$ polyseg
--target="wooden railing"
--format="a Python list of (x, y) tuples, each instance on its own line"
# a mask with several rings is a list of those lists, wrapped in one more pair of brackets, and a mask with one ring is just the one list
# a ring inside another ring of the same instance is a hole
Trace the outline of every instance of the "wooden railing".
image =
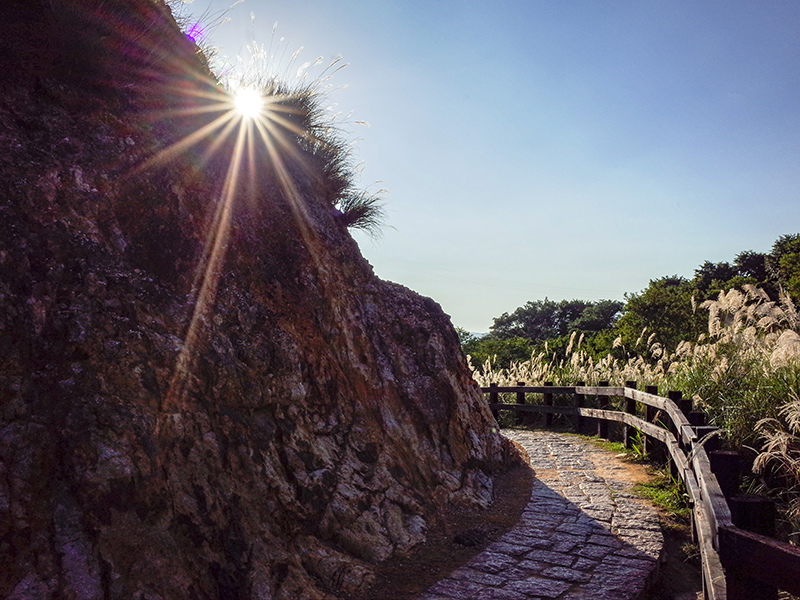
[[(495, 384), (480, 389), (489, 395), (489, 406), (497, 420), (500, 411), (515, 411), (517, 424), (523, 420), (526, 413), (545, 413), (545, 427), (552, 424), (553, 415), (574, 416), (574, 428), (580, 433), (586, 429), (587, 419), (595, 421), (598, 436), (609, 439), (609, 425), (617, 423), (626, 446), (632, 447), (638, 430), (643, 436), (647, 453), (668, 453), (671, 471), (683, 481), (691, 503), (693, 532), (701, 553), (704, 595), (707, 600), (776, 600), (779, 589), (800, 596), (800, 548), (768, 537), (774, 527), (774, 506), (755, 496), (738, 495), (738, 454), (719, 449), (718, 428), (706, 426), (703, 413), (692, 410), (692, 402), (682, 398), (681, 392), (669, 392), (667, 397), (658, 396), (656, 387), (649, 386), (643, 391), (638, 390), (635, 382), (626, 382), (625, 387), (610, 387), (606, 381), (597, 386), (553, 386), (550, 382), (540, 386), (529, 386), (521, 382), (518, 386), (500, 387)], [(500, 403), (500, 394), (514, 394), (514, 403)], [(541, 395), (541, 403), (528, 403), (529, 395)], [(595, 407), (587, 407), (587, 399), (592, 399)], [(553, 401), (556, 397), (563, 399), (558, 405)], [(759, 518), (759, 513), (766, 513), (767, 518)], [(612, 404), (611, 398), (621, 399)]]

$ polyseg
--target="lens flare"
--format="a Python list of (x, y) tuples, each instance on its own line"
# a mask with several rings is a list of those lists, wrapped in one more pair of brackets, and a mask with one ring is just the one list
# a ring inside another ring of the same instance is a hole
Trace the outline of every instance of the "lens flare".
[(245, 120), (254, 120), (261, 116), (264, 105), (264, 98), (259, 92), (251, 88), (239, 88), (234, 95), (234, 107), (236, 112)]
[(203, 40), (205, 36), (205, 28), (200, 22), (196, 22), (187, 27), (185, 34), (187, 38), (196, 44)]
[[(193, 97), (200, 102), (196, 107), (163, 112), (164, 117), (175, 115), (213, 115), (206, 123), (185, 137), (146, 159), (133, 172), (142, 173), (157, 165), (165, 165), (200, 142), (207, 142), (200, 159), (202, 165), (226, 145), (231, 149), (226, 176), (220, 190), (219, 202), (198, 263), (191, 294), (193, 301), (189, 322), (175, 363), (170, 385), (160, 405), (165, 416), (174, 413), (189, 392), (199, 352), (206, 334), (208, 318), (214, 306), (231, 230), (234, 208), (244, 180), (253, 180), (259, 167), (256, 163), (256, 155), (266, 158), (274, 172), (279, 187), (288, 204), (294, 221), (321, 280), (326, 280), (329, 267), (320, 259), (319, 242), (311, 224), (312, 220), (300, 191), (291, 174), (293, 165), (310, 172), (311, 168), (297, 143), (298, 139), (307, 139), (310, 133), (297, 124), (296, 116), (301, 113), (292, 93), (242, 85), (229, 92), (220, 88), (191, 92), (187, 98)], [(175, 88), (180, 95), (188, 93), (182, 88)], [(348, 346), (353, 342), (347, 337)]]

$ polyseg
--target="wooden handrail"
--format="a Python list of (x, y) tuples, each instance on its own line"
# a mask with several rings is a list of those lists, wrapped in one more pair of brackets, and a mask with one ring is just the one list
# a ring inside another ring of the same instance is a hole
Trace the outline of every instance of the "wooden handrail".
[[(537, 393), (542, 394), (546, 393), (561, 394), (575, 394), (576, 387), (573, 386), (491, 386), (493, 391), (496, 391), (502, 393), (515, 393), (519, 392), (526, 393)], [(489, 388), (481, 388), (481, 389), (488, 392)]]
[(706, 512), (712, 529), (714, 547), (719, 551), (719, 545), (717, 537), (719, 528), (732, 525), (730, 510), (716, 478), (711, 470), (710, 462), (704, 449), (700, 449), (692, 458), (692, 470), (696, 476), (703, 503), (707, 508)]
[(734, 526), (723, 526), (719, 531), (721, 546), (720, 556), (723, 566), (743, 573), (751, 578), (776, 587), (795, 595), (800, 595), (800, 548), (765, 536), (740, 529)]
[(624, 396), (625, 387), (599, 386), (575, 386), (576, 393), (595, 396), (611, 396), (620, 397)]
[[(605, 422), (618, 422), (637, 429), (650, 438), (664, 444), (687, 490), (694, 515), (694, 524), (702, 557), (704, 588), (707, 600), (726, 600), (730, 591), (732, 600), (741, 596), (741, 579), (752, 580), (796, 594), (800, 594), (800, 549), (767, 537), (740, 529), (733, 525), (730, 510), (719, 483), (711, 468), (709, 457), (703, 444), (714, 438), (701, 439), (703, 434), (715, 428), (692, 425), (687, 416), (691, 410), (691, 400), (681, 399), (679, 392), (670, 392), (671, 399), (636, 389), (633, 381), (625, 387), (597, 386), (493, 386), (481, 390), (492, 395), (490, 407), (495, 415), (500, 409), (520, 412), (569, 415)], [(668, 416), (674, 432), (636, 415), (630, 403), (626, 403), (626, 411), (582, 407), (584, 396), (621, 397), (649, 406), (648, 419), (655, 420), (650, 409), (657, 409)], [(547, 404), (507, 404), (498, 402), (498, 393), (519, 393), (572, 395), (580, 401), (574, 406), (555, 406)], [(733, 587), (729, 588), (728, 576), (733, 577)]]

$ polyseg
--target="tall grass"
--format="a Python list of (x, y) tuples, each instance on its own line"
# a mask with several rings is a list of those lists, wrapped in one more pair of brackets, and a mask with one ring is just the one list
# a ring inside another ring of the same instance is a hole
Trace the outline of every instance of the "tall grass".
[(763, 443), (762, 450), (754, 462), (753, 471), (761, 476), (762, 482), (758, 489), (778, 497), (783, 506), (783, 515), (789, 526), (791, 540), (796, 544), (800, 539), (800, 398), (795, 394), (789, 403), (783, 406), (779, 412), (780, 419), (768, 418), (762, 420), (757, 424), (756, 429)]
[(572, 336), (565, 358), (559, 361), (545, 352), (534, 353), (529, 360), (512, 364), (508, 369), (497, 369), (490, 360), (472, 372), (479, 384), (515, 385), (519, 381), (534, 383), (550, 381), (557, 385), (573, 385), (581, 380), (593, 386), (604, 380), (616, 386), (632, 380), (642, 385), (657, 385), (663, 392), (670, 389), (679, 390), (694, 400), (696, 408), (707, 411), (712, 424), (719, 426), (731, 446), (756, 445), (759, 441), (756, 424), (764, 418), (781, 419), (781, 408), (800, 392), (800, 318), (790, 297), (782, 292), (779, 302), (772, 302), (761, 289), (745, 285), (742, 290), (721, 291), (717, 299), (704, 302), (697, 308), (708, 311), (708, 332), (695, 341), (682, 341), (672, 354), (644, 331), (633, 347), (625, 349), (628, 358), (620, 359), (610, 355), (596, 360), (581, 349), (582, 339)]
[(508, 369), (496, 369), (490, 360), (472, 373), (482, 387), (494, 383), (511, 386), (521, 381), (537, 385), (549, 380), (556, 385), (573, 385), (581, 380), (592, 386), (603, 380), (618, 386), (631, 379), (643, 385), (657, 385), (661, 391), (680, 390), (710, 417), (710, 423), (720, 427), (728, 445), (754, 457), (753, 473), (761, 479), (753, 488), (781, 499), (785, 527), (792, 542), (800, 538), (800, 333), (800, 314), (788, 294), (781, 292), (778, 302), (771, 301), (764, 290), (744, 285), (742, 290), (730, 290), (696, 307), (708, 311), (708, 332), (695, 341), (682, 341), (671, 355), (644, 330), (624, 361), (610, 355), (597, 361), (581, 350), (581, 339), (572, 338), (565, 359), (559, 361), (545, 353), (535, 353), (530, 360), (512, 364)]

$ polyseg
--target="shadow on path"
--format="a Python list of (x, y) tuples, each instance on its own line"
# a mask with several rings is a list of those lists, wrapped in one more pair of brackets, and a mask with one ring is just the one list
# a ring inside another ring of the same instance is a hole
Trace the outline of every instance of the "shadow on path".
[(557, 598), (561, 600), (636, 600), (656, 577), (663, 540), (656, 510), (630, 493), (635, 480), (615, 456), (580, 438), (539, 431), (505, 430), (504, 434), (525, 448), (536, 475), (530, 499), (517, 525), (466, 564), (429, 588), (419, 600), (523, 600)]

